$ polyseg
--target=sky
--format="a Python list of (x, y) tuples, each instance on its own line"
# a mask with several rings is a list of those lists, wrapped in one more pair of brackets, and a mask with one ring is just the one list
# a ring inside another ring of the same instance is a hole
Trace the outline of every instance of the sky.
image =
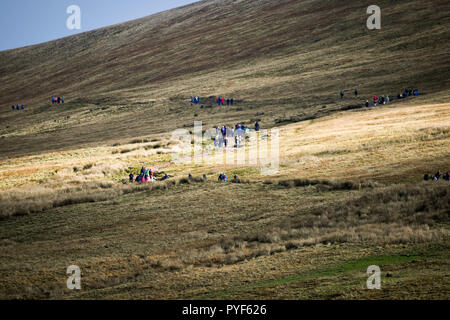
[[(132, 20), (198, 1), (199, 0), (0, 0), (0, 51), (36, 44), (107, 26)], [(66, 22), (72, 14), (67, 14), (67, 8), (72, 5), (76, 5), (81, 9), (80, 30), (67, 28)]]

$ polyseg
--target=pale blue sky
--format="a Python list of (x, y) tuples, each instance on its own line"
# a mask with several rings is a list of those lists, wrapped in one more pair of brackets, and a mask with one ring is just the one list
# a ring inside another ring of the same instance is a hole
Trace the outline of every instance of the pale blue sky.
[[(0, 51), (40, 43), (115, 24), (132, 20), (166, 10), (199, 1), (197, 0), (0, 0)], [(69, 15), (65, 12), (70, 5), (78, 5), (81, 10), (81, 30), (70, 30), (65, 26)]]

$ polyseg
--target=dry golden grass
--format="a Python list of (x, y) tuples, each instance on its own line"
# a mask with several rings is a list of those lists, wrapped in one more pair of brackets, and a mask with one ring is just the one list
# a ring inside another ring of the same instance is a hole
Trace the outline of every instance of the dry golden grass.
[[(273, 0), (243, 1), (224, 0), (216, 7), (215, 1), (206, 1), (139, 20), (32, 47), (0, 52), (0, 104), (25, 103), (26, 113), (11, 112), (9, 108), (0, 110), (0, 263), (0, 298), (66, 299), (181, 298), (377, 299), (432, 298), (448, 299), (449, 190), (447, 181), (422, 183), (423, 174), (450, 170), (450, 93), (449, 84), (448, 1), (386, 1), (378, 3), (383, 9), (383, 29), (371, 32), (365, 29), (365, 10), (371, 2)], [(202, 120), (205, 128), (242, 123), (251, 127), (258, 118), (264, 128), (277, 127), (280, 131), (280, 167), (277, 175), (261, 176), (260, 165), (217, 164), (223, 153), (206, 155), (211, 164), (171, 163), (171, 132), (178, 128), (191, 128), (195, 120)], [(130, 172), (137, 173), (143, 165), (156, 167), (172, 176), (168, 182), (143, 185), (125, 183)], [(383, 283), (388, 290), (370, 294), (364, 288), (366, 267), (375, 263), (396, 276)], [(395, 96), (404, 87), (418, 88), (423, 95), (370, 109), (358, 107), (374, 94)], [(65, 290), (67, 265), (78, 264), (82, 271), (82, 291)], [(235, 107), (213, 108), (215, 95), (232, 96), (238, 101)], [(236, 183), (217, 183), (218, 172), (240, 176)], [(66, 105), (48, 106), (49, 95), (65, 95)], [(189, 95), (201, 95), (203, 106), (188, 106)], [(345, 88), (346, 98), (338, 100), (338, 91)], [(361, 98), (348, 97), (358, 87)], [(201, 181), (201, 174), (208, 174), (208, 182)], [(189, 172), (196, 178), (186, 179)]]
[(280, 147), (281, 163), (287, 165), (281, 169), (281, 175), (289, 174), (295, 177), (319, 178), (354, 179), (386, 181), (419, 181), (425, 173), (433, 173), (440, 169), (449, 171), (450, 148), (450, 104), (444, 104), (434, 105), (402, 106), (377, 107), (371, 110), (344, 113), (311, 122), (305, 122), (289, 125), (281, 129), (280, 136)]
[[(313, 121), (307, 121), (279, 127), (280, 133), (280, 170), (273, 178), (289, 177), (293, 178), (360, 181), (409, 182), (420, 181), (425, 173), (433, 173), (438, 170), (449, 171), (450, 120), (450, 105), (445, 104), (438, 105), (404, 106), (395, 105), (379, 107), (369, 110), (347, 111)], [(126, 178), (130, 169), (136, 174), (142, 165), (150, 165), (177, 177), (186, 177), (189, 172), (199, 177), (206, 172), (214, 181), (218, 173), (225, 170), (231, 178), (236, 172), (241, 179), (247, 179), (263, 181), (269, 178), (260, 176), (260, 167), (253, 165), (220, 164), (224, 154), (206, 155), (204, 164), (178, 164), (171, 162), (170, 141), (160, 138), (153, 142), (147, 142), (152, 138), (139, 138), (109, 147), (84, 148), (60, 152), (45, 153), (38, 156), (28, 156), (6, 160), (0, 160), (1, 190), (5, 191), (14, 188), (10, 193), (16, 194), (17, 199), (24, 198), (36, 188), (48, 190), (48, 194), (53, 193), (58, 194), (59, 189), (99, 181), (117, 183)], [(255, 150), (256, 145), (249, 145), (247, 150)]]
[[(259, 168), (230, 166), (226, 169), (230, 176), (235, 172), (248, 183), (221, 184), (216, 182), (199, 183), (184, 178), (166, 185), (122, 185), (126, 167), (138, 169), (143, 163), (163, 164), (168, 162), (167, 156), (144, 152), (150, 138), (128, 140), (114, 146), (49, 153), (12, 160), (3, 160), (2, 170), (24, 169), (35, 174), (60, 165), (58, 173), (36, 185), (21, 179), (18, 190), (2, 191), (0, 204), (4, 215), (31, 213), (26, 217), (15, 217), (3, 221), (0, 230), (4, 270), (0, 271), (1, 297), (6, 298), (146, 298), (165, 299), (194, 297), (201, 298), (274, 298), (328, 298), (337, 291), (342, 298), (432, 298), (445, 297), (444, 289), (436, 285), (434, 290), (405, 293), (414, 277), (411, 273), (416, 267), (427, 273), (428, 280), (441, 284), (440, 274), (417, 263), (404, 266), (397, 253), (419, 250), (418, 259), (426, 259), (435, 246), (444, 246), (434, 263), (444, 271), (448, 240), (448, 213), (449, 203), (448, 182), (417, 184), (423, 173), (419, 171), (447, 164), (446, 150), (440, 147), (448, 144), (448, 105), (421, 106), (393, 106), (366, 111), (348, 111), (321, 119), (281, 127), (280, 173), (272, 177), (260, 177)], [(361, 287), (365, 263), (358, 260), (370, 255), (369, 264), (385, 262), (384, 255), (392, 255), (386, 268), (400, 268), (403, 276), (395, 281), (385, 295), (369, 296)], [(366, 153), (369, 146), (388, 160), (388, 168), (380, 164), (377, 173), (352, 174), (355, 160), (364, 152), (369, 164), (377, 161)], [(180, 178), (191, 171), (197, 179), (205, 171), (214, 181), (219, 170), (215, 166), (169, 165), (163, 169)], [(83, 291), (78, 293), (65, 290), (65, 267), (76, 262), (83, 269)], [(445, 158), (431, 157), (425, 161), (416, 148), (419, 143), (426, 143), (428, 151)], [(309, 281), (321, 281), (320, 291), (305, 291)], [(112, 155), (113, 150), (139, 148), (139, 152)], [(353, 273), (360, 282), (340, 279), (346, 272)], [(408, 163), (388, 155), (404, 151)], [(341, 263), (360, 266), (341, 271)], [(392, 172), (392, 166), (404, 164), (407, 168)], [(3, 181), (3, 185), (16, 183), (13, 177)], [(164, 138), (149, 144), (168, 144)], [(256, 291), (243, 282), (264, 288)], [(325, 279), (318, 270), (329, 270)], [(414, 176), (404, 175), (409, 170), (415, 170)], [(389, 186), (391, 180), (401, 184)], [(414, 180), (412, 184), (402, 184)]]
[[(417, 99), (419, 104), (441, 103), (449, 100), (448, 50), (448, 22), (444, 15), (449, 9), (448, 1), (434, 0), (432, 6), (420, 1), (382, 1), (378, 4), (383, 8), (383, 24), (387, 27), (373, 33), (365, 28), (365, 11), (370, 2), (344, 3), (336, 0), (326, 3), (319, 1), (300, 2), (293, 0), (236, 2), (225, 0), (220, 3), (220, 10), (208, 1), (136, 21), (40, 45), (0, 53), (1, 95), (0, 102), (5, 108), (0, 109), (1, 158), (114, 143), (120, 140), (165, 133), (200, 120), (209, 126), (242, 122), (250, 125), (259, 117), (265, 129), (295, 119), (318, 118), (350, 106), (359, 105), (374, 94), (395, 96), (404, 87), (417, 87), (424, 95)], [(217, 95), (232, 96), (239, 101), (233, 108), (205, 108), (213, 103), (208, 97)], [(66, 96), (67, 105), (51, 106), (47, 102), (52, 94)], [(200, 95), (203, 99), (204, 108), (187, 106), (190, 95)], [(26, 113), (13, 113), (6, 106), (19, 102), (27, 105)], [(358, 88), (361, 96), (358, 100), (350, 97), (354, 88)], [(340, 102), (338, 95), (340, 89), (346, 89), (346, 98)]]

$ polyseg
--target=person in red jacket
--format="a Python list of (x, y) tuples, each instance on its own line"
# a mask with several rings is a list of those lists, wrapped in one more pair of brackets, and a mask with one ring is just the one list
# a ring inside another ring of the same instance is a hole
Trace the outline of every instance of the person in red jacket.
[(376, 106), (377, 105), (378, 97), (375, 95), (373, 98), (374, 106)]

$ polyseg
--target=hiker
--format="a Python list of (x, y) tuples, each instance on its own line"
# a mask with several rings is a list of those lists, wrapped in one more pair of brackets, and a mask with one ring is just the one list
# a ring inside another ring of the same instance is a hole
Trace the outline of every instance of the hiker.
[(191, 181), (193, 178), (192, 174), (190, 173), (189, 172), (188, 177)]
[(203, 180), (206, 181), (207, 181), (207, 175), (205, 174), (203, 174)]
[(450, 181), (450, 176), (448, 172), (447, 172), (443, 175), (443, 179), (447, 181)]
[(418, 89), (414, 90), (414, 94), (413, 92), (414, 96), (418, 96), (419, 95), (419, 91), (417, 90)]
[(23, 104), (21, 107), (21, 110), (24, 110), (25, 108), (25, 106)]
[(218, 180), (221, 181), (227, 181), (227, 179), (228, 179), (226, 175), (222, 173), (220, 173)]
[(260, 126), (258, 121), (256, 121), (255, 126), (255, 130), (257, 133), (260, 129)]
[(385, 101), (386, 104), (388, 104), (390, 100), (389, 96), (387, 94)]
[(221, 130), (222, 136), (225, 137), (226, 135), (226, 128), (224, 125)]
[(232, 98), (231, 97), (230, 102), (230, 103), (232, 107), (234, 103), (234, 99)]
[(164, 176), (162, 179), (163, 180), (168, 180), (169, 178), (168, 174), (166, 172)]
[(373, 98), (374, 106), (377, 106), (378, 97), (375, 95)]
[(17, 103), (16, 110), (20, 110), (20, 105), (18, 104)]
[(367, 99), (365, 104), (366, 108), (370, 107), (369, 106), (369, 102)]
[(429, 181), (430, 179), (430, 178), (429, 174), (425, 174), (424, 177), (424, 181)]
[(64, 104), (64, 97), (61, 97), (61, 103)]
[(15, 107), (16, 106), (12, 105), (12, 111), (16, 110), (15, 109)]
[(344, 95), (344, 91), (342, 89), (340, 92), (341, 99), (343, 99)]
[(221, 105), (224, 106), (224, 98), (221, 98)]
[(354, 92), (356, 98), (357, 96), (358, 98), (358, 91), (356, 88)]
[(231, 105), (230, 104), (230, 100), (231, 99), (227, 98), (227, 106)]
[(129, 177), (129, 181), (130, 183), (134, 181), (134, 174), (132, 173), (130, 173)]
[(218, 106), (220, 106), (220, 97), (217, 97), (216, 101)]
[(439, 180), (441, 175), (440, 171), (438, 171), (434, 176), (436, 181)]

